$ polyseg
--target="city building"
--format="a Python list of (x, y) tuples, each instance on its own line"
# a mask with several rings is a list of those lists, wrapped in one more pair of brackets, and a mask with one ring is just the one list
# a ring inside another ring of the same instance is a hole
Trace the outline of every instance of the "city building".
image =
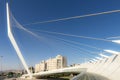
[(44, 61), (40, 62), (39, 66), (39, 70), (42, 71), (46, 71), (46, 63), (47, 62)]
[(35, 73), (40, 72), (40, 66), (39, 65), (41, 64), (35, 64)]
[(46, 63), (47, 62), (44, 61), (40, 62), (40, 63), (35, 65), (35, 73), (43, 71), (46, 71)]
[(46, 61), (47, 65), (47, 69), (48, 71), (51, 70), (63, 68), (67, 66), (67, 63), (66, 58), (60, 55), (58, 55), (54, 58), (51, 58)]
[(54, 58), (51, 58), (45, 61), (40, 62), (40, 63), (35, 65), (35, 70), (36, 74), (38, 72), (44, 71), (48, 71), (56, 69), (58, 69), (67, 67), (67, 59), (64, 57), (60, 55), (58, 55)]

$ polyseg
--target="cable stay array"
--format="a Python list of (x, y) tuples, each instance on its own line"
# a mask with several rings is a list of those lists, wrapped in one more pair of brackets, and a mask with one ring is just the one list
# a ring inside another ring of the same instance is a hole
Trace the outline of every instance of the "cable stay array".
[[(83, 36), (76, 35), (63, 33), (58, 32), (54, 32), (42, 30), (28, 29), (24, 27), (22, 26), (24, 25), (22, 25), (16, 20), (12, 14), (12, 12), (10, 16), (11, 16), (11, 22), (12, 24), (11, 25), (17, 28), (26, 32), (39, 39), (40, 40), (42, 38), (43, 38), (43, 35), (42, 37), (35, 33), (35, 32), (32, 31), (38, 31), (40, 33), (48, 33), (50, 35), (54, 34), (57, 35), (67, 36), (71, 37), (80, 38), (88, 39), (95, 40), (108, 42), (112, 42), (112, 40), (109, 40), (107, 37), (106, 39), (98, 38)], [(81, 47), (75, 45), (78, 45), (83, 46), (98, 50), (101, 52), (102, 50), (102, 53), (106, 53), (106, 51), (101, 48), (97, 48), (97, 47), (82, 43), (74, 41), (61, 38), (58, 37), (54, 38), (54, 39), (64, 42), (64, 43), (73, 47), (78, 47), (79, 51), (80, 51), (92, 57), (96, 56), (95, 55), (95, 54), (99, 54), (100, 53), (93, 52), (89, 50), (83, 48), (79, 48)], [(39, 22), (41, 23), (56, 22), (57, 21), (66, 20), (78, 18), (86, 17), (99, 15), (103, 14), (107, 14), (116, 12), (120, 12), (120, 10), (112, 10), (114, 11), (109, 11), (105, 12), (92, 14), (80, 16), (71, 17), (67, 18), (60, 19), (47, 21)], [(44, 37), (45, 38), (45, 35)]]
[[(37, 34), (25, 28), (16, 21), (14, 17), (13, 18), (13, 19), (16, 24), (13, 25), (18, 27), (17, 28), (26, 32), (39, 39), (42, 39), (40, 38), (42, 37)], [(97, 49), (98, 50), (102, 50), (97, 48), (86, 44), (86, 45), (82, 43), (80, 43), (73, 41), (67, 40), (60, 38), (55, 38), (58, 40), (66, 43), (70, 45), (72, 44), (70, 43), (75, 44), (85, 46), (91, 48)], [(78, 49), (84, 51), (84, 53), (88, 53), (86, 54), (90, 55), (95, 56), (93, 55), (97, 53), (93, 52), (92, 52), (88, 50), (81, 48), (77, 46), (76, 47), (80, 48)], [(73, 45), (72, 46), (73, 48)], [(76, 46), (74, 46), (74, 47), (75, 47)], [(90, 53), (91, 54), (89, 54), (89, 53)], [(80, 54), (79, 53), (79, 55), (80, 55)]]

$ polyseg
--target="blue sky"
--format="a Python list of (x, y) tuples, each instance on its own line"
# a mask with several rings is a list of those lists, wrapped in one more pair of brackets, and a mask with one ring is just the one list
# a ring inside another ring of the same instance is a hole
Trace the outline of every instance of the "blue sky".
[[(39, 39), (31, 35), (26, 32), (19, 29), (15, 27), (11, 27), (13, 28), (13, 33), (27, 62), (30, 66), (40, 62), (41, 60), (56, 56), (58, 54), (60, 54), (67, 57), (68, 61), (68, 64), (76, 63), (80, 63), (84, 61), (82, 58), (87, 57), (92, 58), (93, 56), (97, 56), (97, 55), (82, 51), (80, 48), (82, 48), (89, 51), (98, 53), (103, 51), (90, 48), (83, 46), (67, 43), (59, 39), (62, 39), (74, 41), (86, 44), (97, 47), (103, 49), (110, 49), (114, 50), (119, 51), (120, 45), (114, 43), (102, 41), (94, 40), (79, 38), (64, 36), (60, 35), (41, 32), (38, 30), (43, 30), (47, 31), (64, 33), (69, 34), (84, 36), (99, 38), (106, 38), (120, 35), (120, 13), (113, 13), (111, 14), (88, 17), (79, 19), (75, 19), (50, 23), (41, 24), (29, 25), (23, 26), (26, 28), (32, 31), (41, 37), (41, 39)], [(22, 25), (28, 24), (34, 22), (44, 21), (56, 19), (69, 17), (82, 15), (101, 12), (115, 10), (120, 9), (120, 0), (90, 0), (12, 0), (10, 5), (11, 11), (14, 16), (18, 22)], [(0, 42), (0, 55), (4, 56), (3, 59), (3, 69), (6, 69), (21, 68), (19, 59), (18, 58), (7, 36), (6, 21), (5, 0), (0, 0), (0, 37), (1, 35)]]

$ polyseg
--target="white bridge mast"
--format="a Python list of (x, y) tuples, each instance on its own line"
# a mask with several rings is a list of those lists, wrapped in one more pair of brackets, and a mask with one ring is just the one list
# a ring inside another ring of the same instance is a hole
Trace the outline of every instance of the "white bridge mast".
[(23, 65), (27, 72), (30, 77), (31, 78), (32, 78), (32, 74), (31, 74), (25, 61), (23, 56), (22, 55), (22, 54), (18, 46), (16, 41), (15, 40), (11, 30), (10, 19), (9, 8), (8, 3), (6, 3), (6, 7), (7, 17), (7, 26), (8, 36), (10, 40), (10, 41), (12, 44), (15, 50)]

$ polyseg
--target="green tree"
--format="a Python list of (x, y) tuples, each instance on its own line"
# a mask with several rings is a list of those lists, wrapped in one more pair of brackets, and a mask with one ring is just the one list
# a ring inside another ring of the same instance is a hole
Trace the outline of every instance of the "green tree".
[(14, 76), (14, 73), (13, 72), (9, 72), (8, 75), (9, 79), (10, 78)]

